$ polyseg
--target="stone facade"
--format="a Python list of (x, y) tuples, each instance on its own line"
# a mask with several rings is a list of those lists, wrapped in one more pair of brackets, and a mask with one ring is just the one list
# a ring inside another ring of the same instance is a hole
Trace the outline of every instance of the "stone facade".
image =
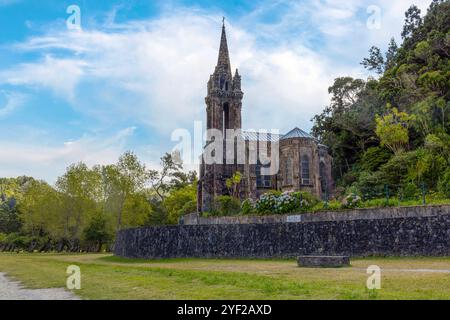
[[(199, 170), (198, 197), (198, 212), (209, 210), (215, 197), (230, 193), (224, 182), (237, 171), (241, 172), (243, 176), (239, 189), (239, 195), (241, 199), (248, 198), (256, 199), (263, 193), (269, 190), (293, 191), (304, 190), (323, 198), (333, 190), (333, 184), (331, 173), (331, 159), (326, 146), (319, 144), (315, 138), (299, 128), (295, 128), (285, 135), (264, 135), (257, 132), (250, 132), (242, 131), (242, 119), (241, 114), (243, 94), (241, 87), (241, 77), (237, 69), (233, 75), (231, 71), (231, 67), (225, 30), (223, 25), (217, 65), (207, 84), (206, 109), (208, 134), (205, 149), (216, 139), (211, 133), (212, 129), (220, 132), (224, 138), (228, 129), (237, 130), (243, 141), (245, 152), (245, 162), (227, 162), (226, 157), (228, 150), (224, 140), (223, 147), (223, 158), (220, 163), (216, 162), (212, 163), (205, 162), (206, 151), (203, 153)], [(270, 151), (276, 143), (275, 149), (279, 154), (278, 170), (269, 175), (261, 173), (262, 164), (253, 160), (251, 152), (255, 147), (259, 156), (262, 148), (268, 151), (268, 157), (272, 156)], [(235, 152), (237, 148), (235, 144), (230, 152)]]
[[(329, 255), (366, 256), (378, 255), (397, 256), (450, 256), (450, 206), (437, 206), (418, 209), (412, 207), (401, 215), (395, 214), (389, 215), (386, 211), (379, 217), (379, 209), (370, 209), (372, 213), (366, 212), (366, 218), (361, 219), (344, 219), (337, 221), (291, 222), (273, 223), (221, 224), (159, 226), (120, 230), (116, 237), (115, 254), (123, 257), (146, 258), (209, 257), (253, 257), (257, 258), (278, 257), (297, 257), (301, 255)], [(396, 208), (391, 208), (394, 213)], [(371, 216), (379, 218), (367, 218)]]

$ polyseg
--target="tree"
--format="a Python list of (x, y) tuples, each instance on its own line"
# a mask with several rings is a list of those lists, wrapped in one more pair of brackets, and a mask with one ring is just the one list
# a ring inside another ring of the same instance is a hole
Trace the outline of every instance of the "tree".
[(93, 217), (87, 226), (83, 233), (84, 235), (84, 239), (89, 243), (96, 245), (96, 251), (99, 252), (101, 251), (103, 244), (110, 242), (112, 240), (113, 236), (107, 226), (107, 221), (103, 215), (98, 215)]
[(377, 74), (381, 74), (384, 72), (385, 68), (385, 62), (380, 50), (378, 47), (372, 46), (369, 50), (369, 56), (368, 58), (364, 58), (362, 62), (361, 63), (365, 68), (372, 71), (373, 69)]
[(8, 233), (19, 232), (21, 225), (17, 209), (17, 200), (13, 197), (7, 198), (4, 193), (0, 193), (0, 233)]
[(359, 157), (368, 147), (375, 146), (377, 142), (375, 136), (373, 138), (375, 126), (375, 115), (384, 112), (384, 105), (380, 99), (377, 89), (377, 81), (371, 80), (366, 82), (360, 79), (354, 79), (350, 77), (336, 78), (333, 84), (328, 90), (331, 95), (331, 102), (320, 115), (316, 115), (313, 119), (314, 123), (312, 130), (313, 135), (317, 137), (322, 143), (329, 146), (332, 155), (334, 159), (333, 164), (333, 175), (338, 178), (343, 177), (345, 173), (351, 169), (352, 165), (358, 161)]
[(403, 151), (407, 148), (409, 140), (408, 128), (412, 120), (414, 120), (414, 116), (409, 115), (405, 112), (399, 112), (396, 108), (392, 108), (388, 113), (383, 116), (376, 116), (376, 129), (375, 131), (380, 140), (382, 146), (386, 146), (388, 148), (396, 154), (397, 154)]
[(174, 224), (178, 223), (179, 218), (183, 215), (189, 213), (195, 212), (197, 209), (197, 181), (194, 181), (194, 183), (181, 188), (172, 190), (169, 194), (165, 199), (163, 204), (167, 211), (168, 217), (168, 222)]
[(19, 215), (22, 225), (22, 230), (33, 237), (38, 237), (49, 232), (54, 235), (58, 234), (59, 230), (57, 230), (59, 215), (60, 217), (60, 195), (49, 185), (43, 181), (31, 180), (25, 185), (23, 198), (19, 205)]
[(102, 189), (101, 182), (101, 176), (97, 171), (89, 169), (85, 163), (79, 163), (70, 165), (67, 169), (64, 175), (58, 178), (56, 184), (56, 189), (60, 194), (62, 201), (62, 213), (61, 220), (63, 227), (63, 240), (67, 240), (69, 243), (70, 250), (74, 250), (79, 244), (85, 224), (91, 216), (95, 215), (98, 208), (97, 204), (101, 196)]
[(113, 209), (116, 213), (116, 229), (120, 230), (123, 224), (122, 220), (126, 202), (129, 197), (136, 193), (143, 191), (146, 184), (152, 174), (152, 171), (147, 171), (145, 165), (141, 163), (135, 154), (131, 152), (125, 152), (118, 160), (117, 164), (105, 166), (102, 171), (103, 176), (103, 180), (105, 184), (105, 190), (107, 194), (105, 197)]
[(395, 66), (395, 59), (398, 51), (398, 47), (396, 43), (394, 38), (392, 37), (389, 43), (387, 52), (386, 53), (386, 57), (385, 61), (384, 70), (387, 70)]
[(405, 21), (401, 35), (403, 39), (406, 39), (412, 36), (415, 32), (422, 24), (421, 11), (416, 5), (412, 5), (405, 13)]
[(182, 174), (181, 171), (183, 167), (181, 161), (178, 161), (172, 154), (166, 153), (161, 159), (161, 166), (162, 168), (160, 172), (153, 170), (150, 173), (150, 180), (152, 189), (156, 194), (159, 198), (160, 201), (163, 201), (171, 187), (175, 186), (179, 187), (183, 185), (184, 181), (188, 179), (188, 177)]

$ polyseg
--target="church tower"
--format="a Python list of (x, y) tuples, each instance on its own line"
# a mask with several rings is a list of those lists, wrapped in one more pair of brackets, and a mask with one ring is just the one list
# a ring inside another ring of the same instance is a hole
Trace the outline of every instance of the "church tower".
[[(206, 128), (219, 130), (225, 139), (227, 129), (241, 129), (242, 124), (241, 113), (243, 93), (241, 90), (241, 78), (237, 69), (234, 75), (232, 74), (230, 60), (224, 23), (223, 23), (217, 64), (207, 83), (207, 95), (205, 99), (207, 120)], [(232, 176), (238, 169), (237, 164), (227, 164), (225, 159), (226, 153), (224, 142), (223, 159), (222, 163), (209, 164), (205, 164), (203, 159), (200, 165), (200, 177), (198, 187), (198, 210), (203, 211), (210, 210), (212, 202), (216, 196), (227, 194), (227, 189), (225, 185), (226, 179)], [(208, 137), (207, 144), (211, 142)]]
[(241, 90), (241, 78), (237, 69), (234, 76), (232, 75), (226, 35), (225, 28), (223, 24), (219, 50), (218, 61), (213, 74), (211, 75), (207, 85), (207, 95), (205, 99), (207, 115), (207, 129), (218, 129), (223, 132), (227, 129), (241, 129), (241, 110), (243, 94)]

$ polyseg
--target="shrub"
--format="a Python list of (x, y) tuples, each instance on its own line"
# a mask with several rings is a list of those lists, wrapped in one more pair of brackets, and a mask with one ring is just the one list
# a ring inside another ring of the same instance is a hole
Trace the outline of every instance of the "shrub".
[[(358, 182), (353, 185), (363, 197), (365, 199), (369, 199), (378, 197), (383, 194), (383, 183), (382, 178), (380, 172), (376, 172), (372, 173), (363, 171), (360, 175)], [(353, 191), (355, 190), (350, 190)]]
[(379, 171), (380, 177), (379, 183), (381, 184), (395, 185), (399, 185), (403, 183), (406, 176), (407, 176), (409, 168), (414, 167), (417, 161), (417, 151), (411, 151), (409, 152), (405, 152), (394, 156), (386, 163), (381, 166)]
[(319, 202), (314, 206), (310, 209), (307, 211), (311, 212), (315, 212), (333, 210), (337, 210), (341, 209), (341, 202), (337, 200), (332, 200), (326, 203), (324, 202)]
[(319, 199), (317, 197), (310, 193), (305, 191), (298, 191), (300, 192), (296, 192), (292, 193), (292, 197), (293, 196), (299, 200), (300, 200), (299, 204), (302, 206), (299, 206), (295, 209), (301, 209), (302, 211), (307, 210), (313, 207), (318, 203), (319, 203)]
[(275, 208), (277, 196), (270, 192), (269, 192), (260, 196), (259, 200), (256, 202), (255, 207), (256, 211), (261, 214), (272, 213), (275, 211)]
[(239, 214), (241, 209), (241, 205), (239, 200), (231, 196), (225, 195), (221, 195), (223, 196), (219, 196), (214, 199), (212, 215), (217, 215), (221, 216), (228, 215), (235, 215)]
[(361, 205), (362, 201), (361, 202), (361, 197), (353, 193), (351, 194), (350, 194), (343, 199), (341, 205), (342, 208), (355, 208)]
[(331, 200), (333, 201), (329, 201), (327, 205), (327, 209), (330, 210), (337, 210), (341, 209), (341, 203), (337, 200)]
[(398, 203), (398, 199), (392, 198), (390, 198), (386, 204), (386, 198), (375, 198), (377, 199), (373, 199), (365, 201), (361, 206), (361, 207), (366, 208), (370, 208), (377, 207), (375, 208), (384, 207), (398, 206), (399, 202)]
[(379, 167), (387, 162), (391, 158), (392, 154), (389, 150), (380, 146), (372, 147), (367, 149), (362, 156), (360, 163), (362, 169), (366, 171), (376, 171)]
[(271, 192), (263, 194), (260, 198), (255, 204), (255, 210), (259, 213), (263, 214), (270, 213), (282, 214), (308, 210), (314, 206), (318, 203), (318, 199), (310, 193), (302, 191), (300, 192), (286, 192), (282, 193), (278, 192)]
[(444, 174), (440, 177), (438, 184), (438, 190), (444, 197), (449, 198), (450, 198), (450, 169), (447, 169)]
[(241, 213), (244, 215), (248, 215), (254, 213), (255, 213), (255, 207), (254, 203), (251, 199), (247, 199), (243, 201), (241, 205)]
[(413, 200), (417, 199), (418, 195), (419, 195), (420, 191), (414, 183), (408, 183), (402, 190), (401, 189), (402, 197), (404, 200)]
[(6, 243), (7, 235), (4, 233), (0, 233), (0, 244)]
[[(275, 203), (274, 212), (280, 214), (288, 213), (293, 212), (299, 209), (300, 207), (300, 198), (295, 197), (290, 193), (286, 192), (275, 198)], [(302, 200), (307, 204), (306, 200)]]

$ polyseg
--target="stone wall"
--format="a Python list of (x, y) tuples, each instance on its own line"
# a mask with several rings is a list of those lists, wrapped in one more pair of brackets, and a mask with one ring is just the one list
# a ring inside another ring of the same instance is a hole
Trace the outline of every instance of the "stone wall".
[(383, 217), (378, 216), (380, 209), (372, 209), (372, 214), (377, 218), (351, 219), (342, 219), (335, 221), (313, 221), (239, 224), (214, 224), (150, 227), (122, 230), (116, 236), (115, 255), (126, 257), (147, 258), (197, 257), (295, 257), (299, 255), (342, 255), (359, 256), (382, 255), (407, 256), (421, 255), (426, 256), (437, 256), (450, 255), (450, 217), (449, 206), (435, 206), (431, 207), (409, 207), (410, 215)]

